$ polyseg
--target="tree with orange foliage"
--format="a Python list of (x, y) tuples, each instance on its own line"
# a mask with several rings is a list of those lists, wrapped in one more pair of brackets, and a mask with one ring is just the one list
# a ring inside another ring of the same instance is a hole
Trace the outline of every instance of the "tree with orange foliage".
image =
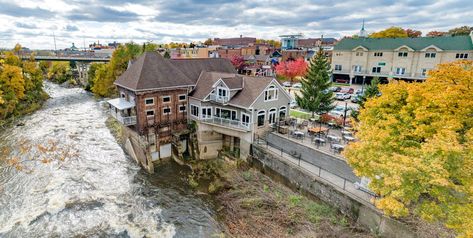
[(307, 72), (308, 65), (306, 61), (304, 59), (300, 58), (299, 59), (292, 61), (290, 61), (282, 62), (275, 67), (276, 74), (280, 75), (290, 80), (291, 84), (295, 78), (296, 77), (300, 77), (304, 76)]
[(460, 237), (473, 237), (473, 175), (473, 92), (473, 61), (464, 60), (438, 65), (436, 69), (429, 71), (429, 78), (423, 83), (415, 83), (395, 82), (380, 86), (381, 96), (368, 99), (360, 113), (357, 128), (359, 141), (349, 145), (344, 154), (357, 175), (370, 178), (369, 188), (380, 196), (374, 203), (388, 215), (396, 217), (416, 215), (428, 221), (442, 222), (447, 227), (456, 231)]
[(425, 35), (428, 37), (436, 37), (443, 36), (448, 33), (446, 32), (435, 31), (431, 31)]

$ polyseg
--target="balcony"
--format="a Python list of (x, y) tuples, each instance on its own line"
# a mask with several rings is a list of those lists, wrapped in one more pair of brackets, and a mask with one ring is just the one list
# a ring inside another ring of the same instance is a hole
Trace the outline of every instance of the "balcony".
[(216, 94), (210, 94), (210, 101), (212, 101), (223, 104), (227, 104), (229, 100), (229, 97), (225, 96), (220, 96)]
[(237, 120), (233, 120), (224, 118), (216, 117), (215, 116), (211, 118), (205, 118), (201, 119), (201, 121), (206, 123), (218, 125), (220, 126), (232, 128), (240, 130), (249, 131), (251, 130), (251, 125), (250, 123), (244, 124), (241, 121)]
[(121, 123), (126, 126), (135, 125), (136, 125), (137, 121), (136, 120), (136, 116), (122, 116), (120, 112), (120, 110), (117, 114), (114, 109), (110, 109), (110, 113), (115, 119)]
[(137, 121), (136, 116), (130, 115), (134, 109), (135, 105), (134, 102), (130, 102), (126, 100), (123, 98), (117, 98), (107, 101), (109, 104), (109, 110), (111, 115), (125, 126), (136, 125)]

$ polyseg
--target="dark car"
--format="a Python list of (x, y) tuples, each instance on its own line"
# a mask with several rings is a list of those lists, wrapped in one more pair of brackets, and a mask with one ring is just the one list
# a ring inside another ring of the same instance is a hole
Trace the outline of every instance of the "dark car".
[(329, 90), (331, 90), (333, 92), (340, 92), (341, 91), (341, 87), (333, 86), (334, 87), (330, 87)]

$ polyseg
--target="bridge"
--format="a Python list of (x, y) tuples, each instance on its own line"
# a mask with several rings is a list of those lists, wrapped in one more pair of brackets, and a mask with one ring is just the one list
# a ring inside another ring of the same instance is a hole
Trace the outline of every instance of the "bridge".
[[(80, 56), (36, 56), (34, 57), (35, 61), (67, 61), (86, 62), (108, 62), (110, 61), (110, 57), (100, 57)], [(22, 60), (29, 60), (30, 58), (31, 57), (26, 55), (21, 57)]]

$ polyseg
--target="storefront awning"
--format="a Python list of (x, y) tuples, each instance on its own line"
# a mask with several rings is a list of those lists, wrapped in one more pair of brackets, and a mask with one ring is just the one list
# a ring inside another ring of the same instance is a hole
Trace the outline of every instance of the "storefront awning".
[(117, 98), (106, 101), (111, 105), (119, 110), (122, 110), (131, 108), (135, 107), (135, 104), (128, 101), (122, 98)]

